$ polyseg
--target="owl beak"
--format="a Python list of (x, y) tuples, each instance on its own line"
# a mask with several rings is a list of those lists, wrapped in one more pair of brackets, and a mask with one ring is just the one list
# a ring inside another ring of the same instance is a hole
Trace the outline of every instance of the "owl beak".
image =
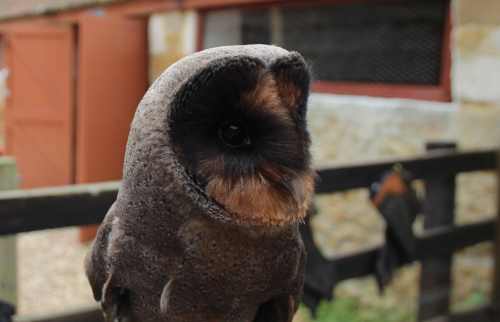
[(285, 183), (288, 188), (292, 194), (297, 203), (298, 209), (302, 208), (306, 200), (307, 193), (306, 182), (303, 176), (298, 176), (294, 178), (289, 180), (286, 180)]

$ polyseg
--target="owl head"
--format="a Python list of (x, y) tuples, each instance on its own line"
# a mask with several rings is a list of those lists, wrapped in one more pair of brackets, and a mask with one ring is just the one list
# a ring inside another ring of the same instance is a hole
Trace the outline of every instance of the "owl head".
[(299, 221), (304, 217), (314, 189), (315, 173), (312, 169), (310, 151), (310, 137), (307, 130), (306, 113), (311, 76), (310, 69), (300, 54), (272, 46), (253, 45), (214, 48), (197, 53), (181, 60), (167, 70), (152, 87), (157, 95), (160, 90), (166, 112), (165, 131), (177, 178), (177, 184), (183, 186), (192, 199), (214, 217), (246, 225), (279, 225)]

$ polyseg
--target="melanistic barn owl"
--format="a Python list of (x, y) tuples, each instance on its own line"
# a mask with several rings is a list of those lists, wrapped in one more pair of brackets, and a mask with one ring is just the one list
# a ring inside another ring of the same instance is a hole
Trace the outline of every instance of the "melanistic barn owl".
[(149, 89), (137, 109), (128, 139), (121, 187), (116, 201), (110, 209), (86, 258), (86, 272), (96, 300), (100, 302), (107, 321), (167, 321), (290, 322), (301, 300), (306, 256), (298, 227), (304, 216), (313, 192), (315, 173), (312, 169), (309, 150), (310, 140), (306, 125), (306, 110), (311, 77), (309, 68), (300, 54), (272, 46), (252, 45), (213, 48), (185, 57), (166, 70)]

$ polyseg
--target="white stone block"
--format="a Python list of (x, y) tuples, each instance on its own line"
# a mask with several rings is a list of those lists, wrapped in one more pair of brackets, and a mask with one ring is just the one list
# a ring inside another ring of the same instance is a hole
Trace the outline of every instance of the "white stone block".
[(205, 29), (203, 49), (231, 45), (242, 45), (242, 38), (241, 29), (242, 21), (241, 12), (238, 10), (225, 10), (223, 11), (216, 11), (208, 13), (205, 18)]
[(465, 55), (457, 54), (454, 62), (456, 69), (454, 75), (455, 86), (454, 87), (455, 92), (453, 97), (473, 102), (490, 103), (500, 101), (500, 55), (483, 55), (475, 54)]
[(319, 163), (335, 160), (347, 161), (362, 160), (368, 160), (381, 156), (412, 155), (424, 152), (425, 143), (429, 141), (456, 141), (458, 137), (457, 128), (457, 104), (404, 99), (396, 99), (311, 93), (309, 104), (308, 119), (313, 141), (312, 153), (315, 160)]
[(197, 13), (193, 10), (183, 11), (177, 10), (166, 12), (152, 14), (149, 21), (148, 28), (148, 35), (149, 51), (150, 55), (166, 55), (173, 51), (181, 51), (175, 54), (182, 56), (186, 56), (196, 51)]

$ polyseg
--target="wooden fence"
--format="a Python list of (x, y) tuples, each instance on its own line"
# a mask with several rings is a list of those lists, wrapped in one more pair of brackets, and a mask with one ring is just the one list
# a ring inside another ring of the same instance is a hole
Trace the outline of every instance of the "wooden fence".
[[(494, 233), (500, 228), (495, 220), (488, 220), (462, 226), (453, 226), (454, 188), (455, 175), (462, 172), (485, 170), (499, 170), (499, 152), (495, 150), (466, 152), (459, 152), (449, 149), (432, 151), (422, 156), (407, 158), (389, 159), (376, 162), (318, 167), (317, 171), (321, 179), (316, 190), (317, 194), (331, 193), (352, 189), (369, 187), (376, 175), (391, 168), (396, 163), (401, 163), (403, 167), (413, 173), (415, 179), (425, 179), (427, 192), (426, 199), (426, 222), (431, 222), (422, 235), (418, 236), (417, 259), (422, 262), (421, 289), (419, 304), (419, 321), (490, 322), (499, 320), (500, 304), (500, 255), (498, 250), (495, 251), (495, 263), (493, 283), (490, 305), (456, 315), (450, 315), (448, 309), (451, 284), (450, 276), (451, 264), (448, 260), (456, 250), (479, 243), (492, 240), (498, 245), (499, 234)], [(106, 182), (100, 183), (38, 189), (0, 192), (0, 235), (9, 235), (36, 230), (100, 223), (116, 197), (120, 182)], [(373, 273), (377, 250), (380, 244), (353, 252), (339, 253), (331, 259), (337, 268), (337, 278), (343, 280), (365, 276)], [(27, 322), (102, 321), (95, 308), (59, 316), (17, 320)]]

